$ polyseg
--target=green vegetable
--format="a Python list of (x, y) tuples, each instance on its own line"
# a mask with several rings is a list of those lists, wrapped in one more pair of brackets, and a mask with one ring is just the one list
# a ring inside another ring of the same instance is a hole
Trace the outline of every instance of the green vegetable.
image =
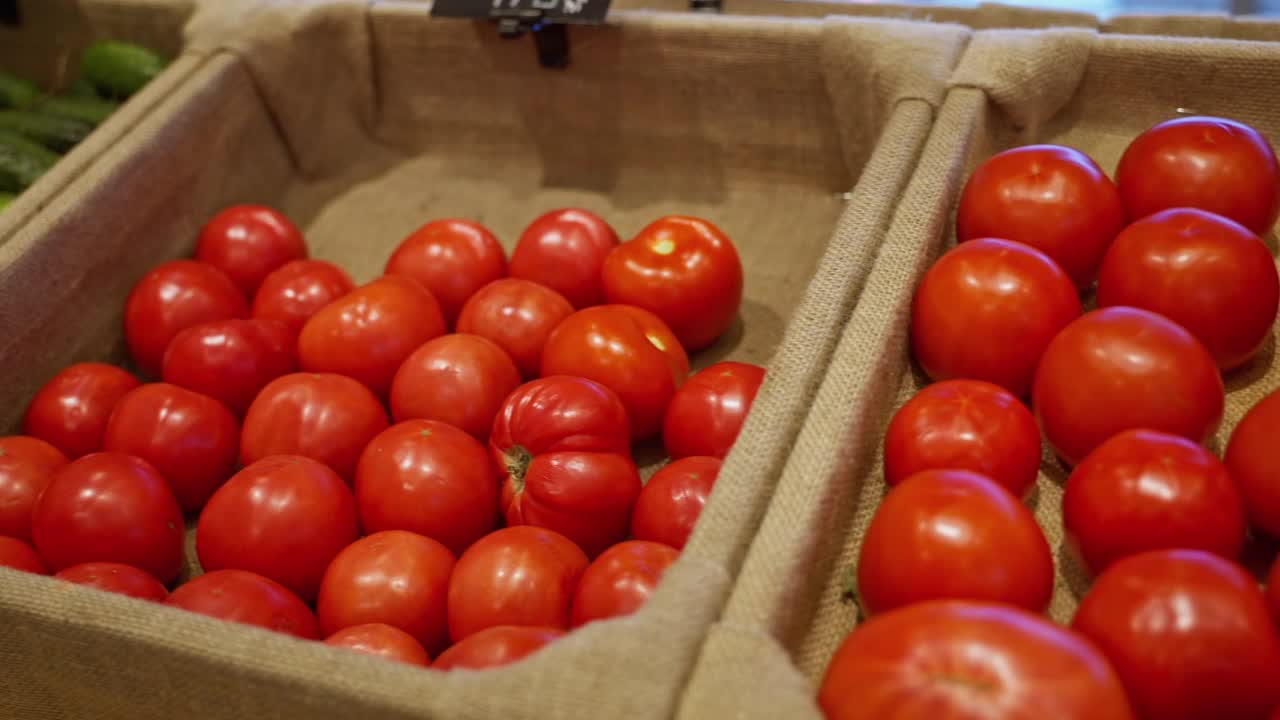
[(22, 192), (53, 166), (59, 158), (57, 154), (17, 134), (4, 130), (0, 130), (0, 192)]
[(147, 48), (119, 41), (98, 41), (85, 50), (81, 58), (82, 76), (105, 97), (124, 99), (134, 94), (163, 71), (166, 63), (162, 57)]
[(0, 110), (0, 130), (7, 130), (37, 142), (55, 151), (64, 152), (73, 147), (82, 140), (93, 130), (93, 126), (84, 121), (25, 110)]
[(50, 97), (39, 101), (31, 108), (38, 112), (44, 114), (81, 121), (95, 126), (106, 120), (119, 107), (119, 103), (107, 100), (65, 97)]
[(73, 98), (86, 99), (101, 99), (97, 91), (89, 81), (82, 76), (74, 81), (63, 93), (64, 96)]
[(0, 211), (1, 211), (16, 199), (16, 195), (12, 193), (0, 192)]
[(33, 83), (24, 79), (0, 70), (0, 108), (23, 108), (28, 106), (36, 100), (41, 94), (39, 88)]

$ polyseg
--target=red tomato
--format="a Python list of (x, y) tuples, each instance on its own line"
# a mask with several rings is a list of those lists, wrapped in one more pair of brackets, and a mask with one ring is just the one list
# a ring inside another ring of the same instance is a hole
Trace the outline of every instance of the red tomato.
[(392, 426), (374, 438), (365, 449), (356, 470), (355, 491), (362, 528), (369, 533), (387, 530), (407, 530), (438, 540), (457, 555), (497, 526), (498, 482), (484, 446), (469, 435), (454, 427), (437, 421), (409, 420)]
[(383, 276), (334, 301), (313, 315), (303, 327), (298, 340), (299, 365), (304, 371), (338, 373), (361, 381), (380, 397), (386, 397), (398, 368), (411, 353), (428, 340), (446, 333), (445, 325), (438, 305), (429, 292), (411, 279), (395, 276)]
[(288, 262), (265, 277), (255, 294), (252, 306), (252, 317), (277, 320), (285, 323), (294, 335), (298, 334), (308, 319), (326, 305), (355, 289), (354, 282), (345, 270), (328, 261), (311, 259)]
[(578, 311), (564, 321), (553, 331), (544, 348), (541, 368), (544, 376), (567, 375), (584, 377), (598, 382), (616, 393), (625, 406), (633, 440), (648, 438), (660, 431), (666, 410), (673, 396), (685, 380), (689, 369), (687, 354), (667, 326), (653, 314), (635, 307), (620, 305), (606, 305)]
[(522, 659), (564, 635), (564, 631), (559, 628), (515, 626), (495, 626), (477, 632), (452, 646), (439, 656), (432, 667), (437, 670), (451, 670), (457, 668), (484, 669), (506, 665)]
[(167, 605), (228, 621), (256, 626), (306, 639), (318, 640), (320, 637), (315, 616), (302, 600), (278, 583), (248, 571), (228, 569), (209, 572), (193, 579), (174, 590), (166, 601)]
[(412, 635), (429, 653), (437, 652), (447, 644), (447, 592), (456, 561), (454, 555), (439, 542), (411, 532), (394, 530), (374, 533), (351, 544), (336, 557), (325, 574), (317, 603), (317, 611), (321, 626), (326, 634), (332, 634), (344, 628), (371, 623), (385, 623)]
[(1105, 257), (1100, 272), (1097, 295), (1099, 307), (1122, 305), (1138, 307), (1161, 314), (1186, 328), (1206, 346), (1221, 369), (1230, 370), (1245, 364), (1256, 354), (1271, 331), (1280, 303), (1280, 279), (1269, 250), (1256, 235), (1231, 220), (1198, 210), (1181, 208), (1158, 212), (1132, 224), (1118, 236)]
[(1268, 575), (1266, 586), (1266, 600), (1272, 617), (1279, 628), (1280, 626), (1280, 554), (1275, 560)]
[(924, 470), (943, 469), (969, 470), (989, 477), (1018, 497), (1024, 496), (1034, 484), (1038, 474), (1041, 457), (1040, 434), (1033, 415), (1017, 398), (999, 386), (977, 380), (952, 380), (933, 384), (921, 390), (897, 411), (890, 422), (884, 439), (884, 470), (887, 484), (893, 487), (909, 476)]
[(417, 281), (435, 297), (448, 325), (452, 327), (464, 303), (478, 290), (491, 282), (506, 276), (507, 270), (505, 253), (497, 239), (488, 229), (477, 223), (459, 219), (440, 219), (423, 225), (400, 244), (390, 257), (385, 269), (385, 274), (406, 276)]
[(614, 545), (599, 556), (583, 573), (577, 587), (572, 605), (571, 626), (577, 627), (593, 621), (628, 615), (635, 612), (646, 602), (657, 586), (666, 570), (679, 556), (679, 551), (669, 546), (654, 542), (639, 540), (631, 540)]
[(587, 210), (569, 208), (551, 211), (537, 218), (521, 235), (510, 261), (511, 277), (528, 280), (550, 288), (564, 296), (577, 309), (605, 303), (601, 274), (606, 257), (618, 243), (617, 233), (605, 220)]
[(430, 662), (429, 655), (415, 638), (402, 630), (383, 623), (368, 623), (345, 628), (332, 634), (325, 640), (326, 644), (345, 648), (365, 654), (418, 666), (428, 666)]
[(0, 437), (0, 536), (9, 536), (31, 543), (31, 515), (36, 502), (56, 471), (69, 461), (60, 450), (40, 439), (26, 436)]
[(632, 535), (638, 540), (654, 541), (683, 550), (706, 503), (723, 462), (720, 458), (697, 456), (691, 456), (674, 461), (658, 470), (645, 484), (635, 504), (631, 525)]
[(328, 564), (343, 549), (358, 538), (356, 503), (351, 492), (340, 477), (324, 464), (305, 457), (280, 455), (262, 459), (241, 470), (216, 492), (200, 515), (195, 546), (204, 570), (233, 569), (249, 570), (282, 584), (304, 600), (313, 602)]
[(1280, 454), (1276, 453), (1276, 438), (1280, 436), (1280, 391), (1273, 391), (1248, 411), (1234, 429), (1224, 456), (1225, 462), (1242, 496), (1247, 517), (1254, 528), (1273, 536), (1280, 536)]
[(43, 575), (48, 575), (49, 571), (44, 562), (34, 548), (25, 541), (15, 538), (0, 535), (0, 566), (22, 571)]
[(1186, 330), (1161, 316), (1141, 309), (1115, 307), (1090, 312), (1060, 332), (1046, 349), (1036, 375), (1032, 404), (1048, 442), (1063, 460), (1074, 465), (1105, 440), (1124, 430), (1139, 428), (1167, 432), (1202, 443), (1216, 431), (1223, 416), (1224, 392), (1221, 378), (1209, 352)]
[(1079, 290), (1089, 286), (1109, 245), (1124, 226), (1124, 215), (1118, 189), (1091, 157), (1073, 148), (1050, 145), (1032, 145), (1007, 150), (990, 158), (975, 170), (965, 185), (957, 211), (956, 234), (959, 242), (983, 238), (1000, 238), (1028, 245), (1041, 251), (1059, 265)]
[(235, 470), (239, 440), (239, 426), (234, 416), (223, 404), (208, 396), (166, 383), (154, 383), (140, 386), (127, 394), (117, 403), (108, 422), (105, 443), (105, 450), (133, 455), (150, 463), (165, 479), (183, 511), (197, 511)]
[(1031, 512), (1014, 496), (988, 478), (966, 470), (926, 470), (908, 478), (890, 492), (875, 513), (865, 535), (858, 564), (858, 588), (866, 609), (874, 614), (913, 603), (936, 599), (986, 600), (1004, 602), (1034, 611), (1044, 611), (1052, 597), (1054, 569), (1050, 547)]
[(145, 460), (121, 453), (104, 452), (89, 455), (67, 464), (56, 473), (35, 506), (32, 518), (32, 528), (35, 545), (43, 559), (55, 571), (77, 564), (93, 561), (120, 562), (146, 571), (165, 584), (177, 577), (183, 562), (184, 523), (178, 504), (161, 475)]
[(1020, 397), (1028, 395), (1039, 358), (1054, 335), (1080, 315), (1082, 307), (1070, 280), (1047, 256), (1027, 246), (1003, 240), (983, 239), (962, 243), (942, 256), (925, 274), (914, 296), (910, 331), (913, 354), (930, 378), (936, 381), (961, 378), (988, 381), (1001, 386)]
[(1063, 500), (1064, 525), (1074, 549), (1079, 552), (1087, 569), (1096, 575), (1117, 559), (1149, 550), (1184, 548), (1209, 551), (1230, 559), (1239, 558), (1245, 541), (1246, 525), (1241, 498), (1225, 466), (1208, 450), (1182, 437), (1150, 431), (1131, 429), (1104, 441), (1073, 470), (1066, 484)]
[(412, 353), (397, 370), (390, 391), (390, 406), (395, 421), (414, 419), (436, 420), (456, 426), (482, 442), (487, 440), (495, 415), (504, 399), (521, 383), (520, 373), (511, 359), (498, 345), (483, 337), (465, 334), (450, 334), (428, 341)]
[(998, 720), (1019, 720), (1031, 717), (1100, 720), (1129, 720), (1133, 717), (1123, 687), (1105, 658), (1086, 639), (1037, 615), (1001, 604), (960, 601), (936, 601), (913, 605), (874, 617), (858, 626), (845, 638), (827, 669), (817, 698), (827, 720), (928, 720), (940, 718)]
[(385, 411), (377, 399), (367, 388), (351, 378), (333, 374), (296, 373), (284, 376), (269, 383), (256, 398), (245, 417), (241, 437), (240, 461), (246, 465), (271, 455), (288, 454), (309, 457), (325, 463), (347, 481), (352, 480), (361, 453), (370, 440), (389, 425)]
[(246, 297), (251, 298), (267, 275), (289, 261), (307, 258), (307, 248), (301, 232), (285, 215), (271, 208), (259, 205), (237, 205), (225, 209), (216, 214), (201, 230), (195, 252), (195, 258), (219, 268), (239, 287)]
[(238, 416), (243, 416), (258, 393), (271, 380), (296, 370), (296, 339), (285, 324), (275, 320), (254, 318), (228, 320), (202, 324), (183, 330), (174, 337), (165, 353), (162, 366), (162, 377), (164, 381), (213, 397), (226, 405)]
[(248, 306), (246, 300), (234, 283), (221, 271), (209, 264), (190, 260), (175, 260), (158, 265), (139, 280), (127, 298), (124, 313), (124, 332), (131, 356), (144, 374), (155, 377), (160, 374), (164, 352), (175, 335), (186, 328), (203, 323), (248, 316)]
[(1117, 168), (1117, 180), (1127, 217), (1132, 221), (1168, 208), (1192, 206), (1233, 219), (1261, 236), (1270, 231), (1280, 213), (1280, 166), (1269, 142), (1254, 128), (1234, 120), (1212, 117), (1181, 117), (1157, 124), (1137, 137), (1126, 150)]
[(137, 568), (124, 564), (109, 562), (88, 562), (63, 569), (54, 576), (60, 579), (109, 592), (113, 592), (136, 598), (157, 602), (164, 602), (169, 594), (165, 587), (151, 575)]
[(604, 263), (602, 277), (606, 297), (610, 303), (631, 305), (651, 311), (668, 325), (685, 349), (691, 352), (710, 346), (731, 326), (737, 315), (743, 292), (743, 267), (735, 247), (724, 232), (708, 221), (693, 217), (673, 215), (660, 218), (644, 228), (631, 240), (623, 243), (611, 252)]
[(580, 578), (588, 565), (588, 558), (572, 541), (551, 530), (527, 526), (518, 526), (497, 530), (474, 544), (462, 555), (449, 582), (448, 595), (448, 621), (450, 636), (456, 643), (486, 628), (503, 625), (569, 628), (571, 602)]
[(515, 278), (504, 278), (488, 284), (475, 293), (462, 308), (457, 324), (458, 332), (479, 335), (490, 339), (506, 351), (526, 378), (535, 378), (540, 374), (541, 356), (547, 338), (557, 325), (574, 312), (573, 307), (563, 296), (551, 289), (527, 280)]
[(742, 362), (724, 361), (712, 365), (692, 375), (674, 395), (667, 409), (663, 424), (664, 445), (672, 458), (700, 455), (723, 458), (727, 455), (743, 426), (766, 372), (763, 367)]
[(141, 384), (139, 379), (121, 368), (98, 362), (85, 362), (71, 365), (54, 376), (36, 393), (27, 409), (23, 424), (23, 432), (50, 443), (71, 459), (102, 450), (106, 428), (110, 414), (121, 397)]
[(1243, 569), (1215, 555), (1194, 549), (1146, 552), (1115, 561), (1094, 583), (1077, 610), (1072, 626), (1095, 643), (1110, 660), (1125, 686), (1140, 717), (1167, 720), (1214, 718), (1264, 718), (1280, 701), (1280, 636), (1270, 619), (1259, 586)]

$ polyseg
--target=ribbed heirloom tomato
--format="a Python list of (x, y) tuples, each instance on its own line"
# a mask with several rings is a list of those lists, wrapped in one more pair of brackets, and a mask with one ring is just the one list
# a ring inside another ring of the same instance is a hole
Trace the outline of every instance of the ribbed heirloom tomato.
[(510, 355), (526, 379), (536, 378), (540, 373), (542, 351), (547, 339), (558, 324), (573, 313), (574, 309), (567, 299), (548, 287), (520, 278), (505, 278), (488, 284), (475, 293), (464, 305), (457, 321), (457, 332), (475, 334), (492, 340)]
[(175, 260), (157, 265), (135, 284), (126, 301), (124, 313), (124, 331), (130, 354), (144, 374), (155, 377), (160, 374), (164, 353), (173, 337), (186, 328), (207, 322), (248, 316), (249, 310), (247, 301), (235, 284), (220, 270), (211, 265), (191, 260)]
[(605, 259), (618, 243), (617, 233), (604, 219), (589, 211), (578, 208), (566, 208), (551, 211), (539, 217), (522, 232), (510, 261), (510, 275), (549, 287), (562, 295), (577, 309), (604, 303), (605, 299), (601, 276)]
[(253, 318), (218, 321), (193, 326), (176, 334), (164, 354), (161, 373), (164, 381), (207, 395), (222, 402), (238, 416), (243, 416), (258, 393), (270, 380), (296, 371), (296, 337), (286, 324), (277, 320)]
[(28, 406), (23, 424), (23, 432), (50, 443), (71, 459), (102, 450), (109, 417), (119, 399), (142, 383), (139, 379), (121, 368), (103, 363), (85, 362), (71, 365), (59, 372), (39, 389)]
[(502, 625), (484, 629), (453, 645), (438, 657), (432, 667), (437, 670), (449, 670), (457, 668), (484, 669), (505, 665), (518, 661), (564, 635), (564, 629), (530, 626), (512, 626)]
[(251, 312), (254, 318), (277, 320), (286, 324), (293, 334), (299, 333), (307, 320), (326, 305), (353, 290), (356, 285), (346, 271), (331, 262), (315, 259), (292, 261), (271, 272), (261, 283), (254, 297)]
[(228, 621), (256, 626), (310, 640), (320, 639), (316, 617), (305, 603), (283, 586), (269, 579), (248, 571), (230, 569), (208, 572), (191, 580), (174, 590), (165, 602), (171, 606)]
[(56, 573), (55, 577), (74, 583), (150, 601), (161, 602), (167, 598), (169, 593), (163, 585), (151, 575), (137, 568), (125, 564), (109, 562), (88, 562), (66, 568)]
[(489, 437), (494, 417), (503, 401), (521, 382), (520, 374), (511, 358), (497, 345), (484, 337), (458, 333), (438, 337), (423, 344), (404, 361), (395, 374), (390, 391), (390, 409), (395, 420), (424, 419), (445, 422), (457, 427), (483, 442)]
[(0, 536), (9, 536), (31, 543), (31, 514), (40, 495), (51, 480), (54, 473), (69, 461), (60, 450), (40, 439), (26, 436), (9, 436), (0, 438)]
[(287, 262), (307, 257), (307, 249), (301, 232), (285, 215), (271, 208), (259, 205), (236, 205), (220, 211), (202, 228), (196, 244), (195, 259), (220, 268), (250, 300), (268, 274)]
[(1280, 435), (1280, 391), (1273, 391), (1250, 409), (1237, 425), (1226, 448), (1224, 460), (1241, 494), (1249, 522), (1258, 530), (1274, 537), (1280, 537), (1280, 453), (1276, 453), (1276, 440)]
[(584, 572), (578, 584), (573, 600), (571, 622), (574, 628), (593, 621), (632, 614), (646, 602), (657, 586), (666, 570), (679, 556), (679, 551), (663, 544), (640, 540), (631, 540), (614, 545), (599, 556)]
[(326, 644), (382, 658), (419, 666), (426, 666), (430, 664), (429, 655), (418, 641), (402, 630), (383, 623), (369, 623), (345, 628), (332, 634), (325, 639)]
[(765, 375), (765, 369), (757, 365), (723, 360), (692, 375), (673, 397), (664, 417), (663, 438), (665, 447), (672, 458), (700, 455), (724, 458), (736, 441)]
[(655, 541), (682, 550), (689, 538), (706, 503), (723, 464), (720, 458), (701, 456), (691, 456), (676, 460), (658, 470), (644, 485), (634, 507), (631, 524), (634, 539)]
[(385, 268), (385, 273), (392, 276), (403, 275), (416, 280), (434, 296), (448, 326), (453, 326), (463, 305), (477, 290), (507, 274), (505, 253), (497, 239), (488, 229), (477, 223), (459, 219), (440, 219), (423, 225), (402, 242), (392, 254)]

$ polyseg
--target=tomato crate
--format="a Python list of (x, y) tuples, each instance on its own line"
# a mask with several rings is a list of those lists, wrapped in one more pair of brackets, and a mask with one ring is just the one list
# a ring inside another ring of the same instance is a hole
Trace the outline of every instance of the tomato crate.
[[(717, 11), (733, 15), (798, 17), (848, 16), (959, 24), (975, 29), (1073, 27), (1096, 28), (1101, 24), (1098, 16), (1083, 11), (1041, 8), (995, 2), (961, 3), (950, 4), (878, 2), (868, 3), (854, 3), (837, 0), (720, 0)], [(691, 2), (678, 0), (617, 0), (610, 5), (614, 10), (641, 9), (669, 11), (691, 10)]]
[[(491, 23), (432, 18), (424, 3), (340, 1), (233, 4), (201, 24), (200, 48), (177, 61), (189, 70), (92, 165), (0, 247), (3, 424), (16, 430), (31, 394), (59, 368), (78, 360), (124, 361), (121, 310), (132, 285), (157, 262), (191, 255), (199, 228), (219, 209), (245, 201), (277, 206), (304, 228), (313, 256), (340, 262), (362, 283), (379, 275), (393, 247), (428, 219), (465, 216), (491, 227), (509, 252), (522, 228), (549, 208), (578, 205), (603, 215), (625, 239), (658, 216), (677, 212), (709, 218), (734, 239), (745, 267), (746, 287), (739, 321), (715, 346), (692, 357), (695, 368), (726, 358), (765, 364), (769, 372), (693, 536), (648, 603), (634, 616), (587, 625), (523, 662), (488, 672), (433, 673), (341, 652), (322, 645), (19, 573), (0, 570), (0, 716), (146, 718), (184, 713), (207, 718), (668, 717), (765, 507), (918, 159), (969, 31), (958, 26), (857, 19), (767, 19), (622, 12), (600, 26), (569, 28), (570, 65), (556, 70), (539, 67), (531, 41), (501, 39)], [(188, 575), (200, 572), (188, 542)]]
[[(1272, 110), (1280, 76), (1280, 44), (1103, 34), (1089, 29), (976, 31), (950, 81), (950, 91), (833, 357), (718, 622), (712, 627), (685, 692), (678, 717), (820, 718), (816, 693), (833, 654), (861, 617), (856, 568), (862, 539), (886, 491), (882, 442), (892, 414), (929, 381), (911, 358), (909, 330), (913, 296), (923, 274), (954, 241), (954, 217), (961, 190), (973, 169), (997, 152), (1025, 144), (1050, 143), (1074, 147), (1092, 156), (1110, 177), (1130, 140), (1156, 123), (1184, 114), (1216, 115), (1246, 122), (1274, 140), (1280, 137), (1280, 121)], [(1045, 444), (1038, 480), (1027, 500), (1052, 547), (1056, 576), (1048, 615), (1057, 622), (1069, 622), (1090, 582), (1065, 547), (1061, 505), (1067, 471)], [(1226, 414), (1210, 448), (1219, 453), (1242, 414), (1280, 382), (1273, 335), (1249, 365), (1226, 375)], [(1265, 239), (1274, 254), (1275, 232)]]

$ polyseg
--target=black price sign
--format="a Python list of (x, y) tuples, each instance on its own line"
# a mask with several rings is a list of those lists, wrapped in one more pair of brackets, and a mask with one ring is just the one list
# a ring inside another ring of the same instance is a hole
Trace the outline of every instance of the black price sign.
[(538, 21), (550, 21), (567, 23), (596, 24), (604, 22), (611, 0), (434, 0), (431, 12), (434, 16), (474, 18), (525, 18)]

